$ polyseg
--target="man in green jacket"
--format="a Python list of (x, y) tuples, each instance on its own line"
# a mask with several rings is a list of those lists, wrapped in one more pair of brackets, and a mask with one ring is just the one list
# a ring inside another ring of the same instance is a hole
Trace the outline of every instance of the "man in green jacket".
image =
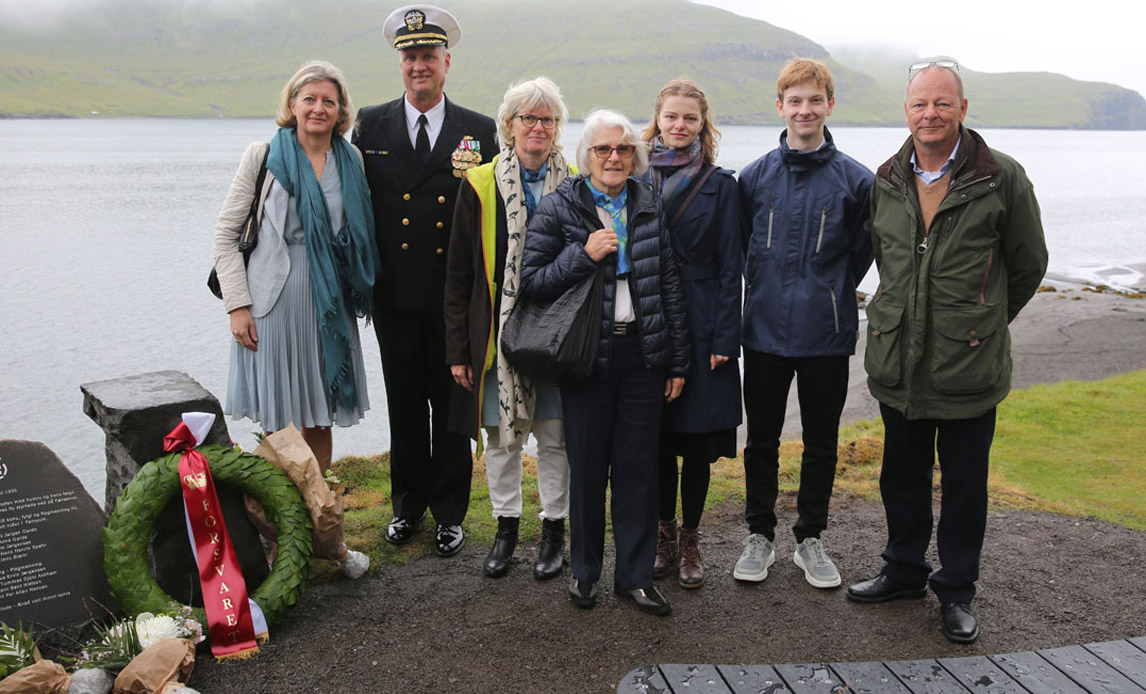
[[(968, 105), (955, 61), (938, 61), (913, 65), (904, 108), (911, 136), (898, 153), (880, 167), (872, 190), (870, 228), (881, 285), (867, 309), (868, 329), (865, 362), (870, 390), (879, 403), (886, 432), (880, 486), (888, 523), (888, 541), (879, 575), (849, 588), (848, 599), (864, 603), (923, 597), (929, 584), (941, 602), (940, 625), (947, 639), (968, 644), (978, 637), (978, 623), (971, 609), (986, 523), (988, 459), (995, 428), (996, 406), (1010, 391), (1012, 366), (1008, 325), (1036, 291), (1046, 269), (1047, 255), (1037, 199), (1022, 167), (1010, 157), (988, 148), (979, 134), (962, 126)], [(924, 558), (932, 533), (932, 474), (937, 450), (941, 469), (941, 510), (937, 539), (941, 568), (936, 572)]]

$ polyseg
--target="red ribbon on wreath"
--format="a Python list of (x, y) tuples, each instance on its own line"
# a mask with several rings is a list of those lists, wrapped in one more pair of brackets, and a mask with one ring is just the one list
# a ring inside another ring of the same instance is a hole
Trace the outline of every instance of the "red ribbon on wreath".
[(246, 658), (259, 651), (245, 582), (229, 538), (207, 459), (196, 448), (199, 442), (184, 420), (164, 438), (164, 451), (169, 452), (183, 451), (178, 468), (188, 524), (192, 535), (207, 619), (211, 650), (216, 659)]

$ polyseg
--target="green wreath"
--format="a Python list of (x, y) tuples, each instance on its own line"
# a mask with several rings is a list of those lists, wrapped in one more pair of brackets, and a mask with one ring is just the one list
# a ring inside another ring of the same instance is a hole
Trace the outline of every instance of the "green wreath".
[[(313, 535), (310, 516), (297, 488), (286, 474), (260, 457), (244, 453), (239, 449), (210, 444), (199, 449), (210, 464), (213, 480), (237, 487), (263, 504), (268, 520), (276, 526), (278, 533), (278, 551), (269, 575), (261, 585), (249, 595), (261, 608), (269, 625), (277, 622), (289, 607), (295, 604), (303, 591), (309, 570)], [(104, 531), (105, 571), (112, 594), (126, 612), (134, 616), (144, 612), (160, 613), (179, 610), (184, 606), (164, 592), (152, 576), (148, 562), (148, 545), (151, 528), (170, 498), (180, 490), (178, 467), (181, 453), (173, 453), (145, 464), (121, 495)], [(203, 608), (194, 608), (194, 615), (206, 629), (206, 616)]]

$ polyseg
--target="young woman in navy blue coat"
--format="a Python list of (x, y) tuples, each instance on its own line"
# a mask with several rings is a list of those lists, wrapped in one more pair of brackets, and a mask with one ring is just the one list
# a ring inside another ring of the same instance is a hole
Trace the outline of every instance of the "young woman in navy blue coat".
[[(663, 415), (659, 459), (659, 525), (654, 577), (666, 577), (679, 557), (678, 583), (685, 589), (700, 588), (705, 582), (705, 570), (700, 556), (698, 528), (709, 487), (710, 464), (721, 457), (736, 456), (736, 430), (741, 421), (741, 396), (739, 371), (742, 255), (738, 188), (731, 171), (714, 166), (719, 134), (703, 92), (689, 80), (672, 80), (658, 94), (653, 119), (643, 134), (652, 147), (648, 179), (661, 199), (680, 268), (692, 340), (688, 386), (677, 400), (666, 405)], [(679, 457), (682, 461), (679, 476), (682, 517), (678, 532), (676, 517)]]

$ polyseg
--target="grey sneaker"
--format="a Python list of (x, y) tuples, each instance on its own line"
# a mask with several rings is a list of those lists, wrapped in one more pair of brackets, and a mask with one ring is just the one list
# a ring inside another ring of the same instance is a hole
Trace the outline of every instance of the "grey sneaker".
[(793, 556), (794, 563), (804, 570), (806, 579), (809, 584), (818, 588), (833, 588), (841, 585), (841, 577), (834, 564), (825, 552), (822, 541), (818, 538), (811, 537), (798, 544)]
[(775, 562), (775, 554), (773, 544), (763, 534), (753, 533), (748, 536), (744, 544), (744, 549), (733, 571), (733, 578), (743, 581), (760, 582), (767, 578), (769, 567)]

